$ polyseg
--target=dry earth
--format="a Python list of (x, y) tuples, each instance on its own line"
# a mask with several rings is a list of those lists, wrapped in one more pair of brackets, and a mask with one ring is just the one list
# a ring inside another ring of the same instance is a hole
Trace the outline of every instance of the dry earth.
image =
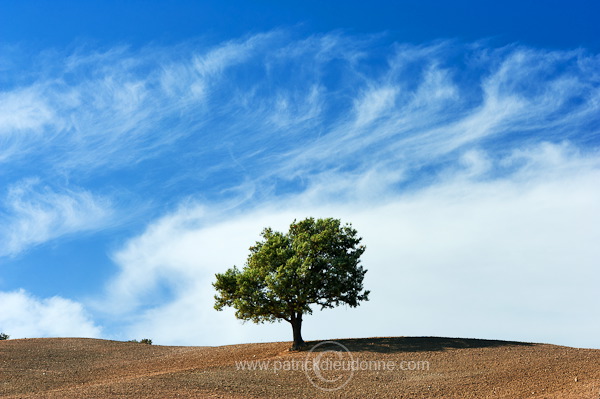
[[(287, 352), (288, 343), (249, 344), (218, 347), (171, 347), (90, 339), (56, 338), (0, 341), (0, 398), (274, 398), (371, 398), (555, 398), (600, 399), (600, 350), (570, 348), (550, 345), (468, 339), (421, 337), (396, 337), (392, 338), (348, 339), (335, 341), (348, 348), (350, 352), (338, 351), (341, 347), (335, 344), (309, 343), (307, 351)], [(316, 359), (320, 365), (320, 379), (311, 366)]]

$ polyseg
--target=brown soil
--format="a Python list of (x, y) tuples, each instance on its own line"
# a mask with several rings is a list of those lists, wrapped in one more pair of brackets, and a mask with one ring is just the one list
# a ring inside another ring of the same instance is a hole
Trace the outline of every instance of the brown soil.
[[(288, 352), (289, 343), (248, 344), (218, 347), (171, 347), (90, 339), (56, 338), (0, 341), (0, 398), (215, 398), (311, 398), (316, 397), (371, 398), (555, 398), (600, 399), (600, 350), (580, 349), (549, 345), (469, 339), (396, 337), (336, 340), (351, 351), (331, 352), (342, 348), (335, 344), (320, 345), (310, 352), (320, 342), (311, 342), (303, 352)], [(305, 363), (305, 359), (321, 361), (321, 379)], [(266, 369), (249, 370), (247, 366), (259, 363), (244, 363), (247, 369), (241, 370), (239, 362), (261, 362)]]

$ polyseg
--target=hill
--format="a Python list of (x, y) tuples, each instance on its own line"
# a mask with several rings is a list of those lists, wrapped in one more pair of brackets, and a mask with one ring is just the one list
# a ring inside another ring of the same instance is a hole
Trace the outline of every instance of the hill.
[(393, 337), (337, 340), (333, 343), (311, 342), (306, 351), (288, 352), (289, 343), (268, 343), (210, 347), (171, 347), (92, 339), (70, 338), (23, 339), (0, 341), (0, 398), (107, 398), (125, 397), (146, 398), (224, 398), (333, 397), (356, 398), (374, 397), (393, 398), (600, 398), (600, 350), (571, 348), (552, 345), (469, 339), (425, 337)]

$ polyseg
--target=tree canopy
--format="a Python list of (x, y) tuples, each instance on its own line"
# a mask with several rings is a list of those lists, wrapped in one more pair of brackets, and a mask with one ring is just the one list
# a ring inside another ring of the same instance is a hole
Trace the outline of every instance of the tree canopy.
[(358, 306), (360, 301), (368, 300), (369, 291), (363, 290), (363, 280), (366, 270), (360, 264), (360, 258), (366, 249), (356, 231), (350, 224), (342, 225), (340, 220), (331, 218), (321, 219), (308, 218), (299, 222), (293, 221), (287, 233), (278, 232), (266, 227), (262, 232), (262, 239), (249, 248), (250, 253), (242, 270), (234, 266), (221, 274), (216, 274), (216, 280), (213, 285), (217, 292), (215, 299), (215, 309), (220, 310), (227, 306), (235, 308), (237, 318), (258, 323), (285, 320), (292, 325), (294, 341), (292, 348), (300, 348), (304, 343), (301, 335), (302, 315), (312, 313), (311, 305), (315, 305), (321, 309), (330, 308), (343, 304), (353, 307)]

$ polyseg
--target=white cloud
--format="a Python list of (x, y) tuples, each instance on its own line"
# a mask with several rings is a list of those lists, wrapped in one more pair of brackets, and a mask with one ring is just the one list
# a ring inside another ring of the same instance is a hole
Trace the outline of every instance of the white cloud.
[(101, 197), (97, 197), (86, 191), (63, 190), (57, 191), (42, 185), (38, 179), (26, 179), (10, 187), (3, 205), (8, 212), (4, 215), (0, 215), (3, 226), (0, 236), (2, 240), (0, 247), (0, 256), (17, 255), (28, 248), (69, 234), (97, 230), (108, 226), (113, 222), (114, 212), (108, 199)]
[(42, 299), (35, 297), (22, 289), (17, 291), (5, 292), (0, 292), (0, 303), (2, 303), (2, 312), (0, 312), (0, 331), (8, 334), (12, 338), (39, 337), (100, 337), (102, 331), (90, 318), (81, 304), (74, 301), (56, 296)]
[[(579, 346), (593, 346), (600, 326), (588, 318), (595, 310), (594, 289), (600, 252), (596, 244), (600, 238), (600, 191), (594, 183), (600, 176), (598, 158), (580, 155), (567, 146), (544, 144), (505, 158), (526, 157), (520, 167), (505, 178), (481, 181), (473, 172), (487, 155), (467, 153), (465, 169), (446, 174), (443, 181), (410, 194), (382, 196), (380, 201), (369, 199), (368, 205), (356, 199), (368, 197), (369, 185), (339, 186), (340, 191), (358, 191), (338, 203), (327, 194), (322, 197), (298, 195), (267, 203), (243, 214), (226, 215), (217, 207), (187, 206), (153, 224), (144, 234), (131, 240), (115, 257), (121, 271), (106, 292), (112, 303), (129, 303), (128, 311), (139, 316), (125, 328), (136, 336), (153, 334), (157, 342), (172, 344), (221, 344), (252, 341), (290, 340), (288, 324), (255, 326), (237, 322), (231, 313), (214, 312), (211, 285), (215, 273), (244, 262), (248, 249), (265, 225), (284, 230), (294, 218), (334, 216), (353, 223), (363, 237), (368, 248), (363, 261), (367, 269), (366, 287), (372, 290), (372, 300), (358, 308), (319, 312), (305, 319), (305, 339), (384, 335), (444, 335), (536, 341)], [(148, 308), (149, 299), (158, 294), (162, 299)], [(159, 295), (166, 285), (172, 291), (166, 296)], [(375, 186), (379, 177), (371, 175)]]

